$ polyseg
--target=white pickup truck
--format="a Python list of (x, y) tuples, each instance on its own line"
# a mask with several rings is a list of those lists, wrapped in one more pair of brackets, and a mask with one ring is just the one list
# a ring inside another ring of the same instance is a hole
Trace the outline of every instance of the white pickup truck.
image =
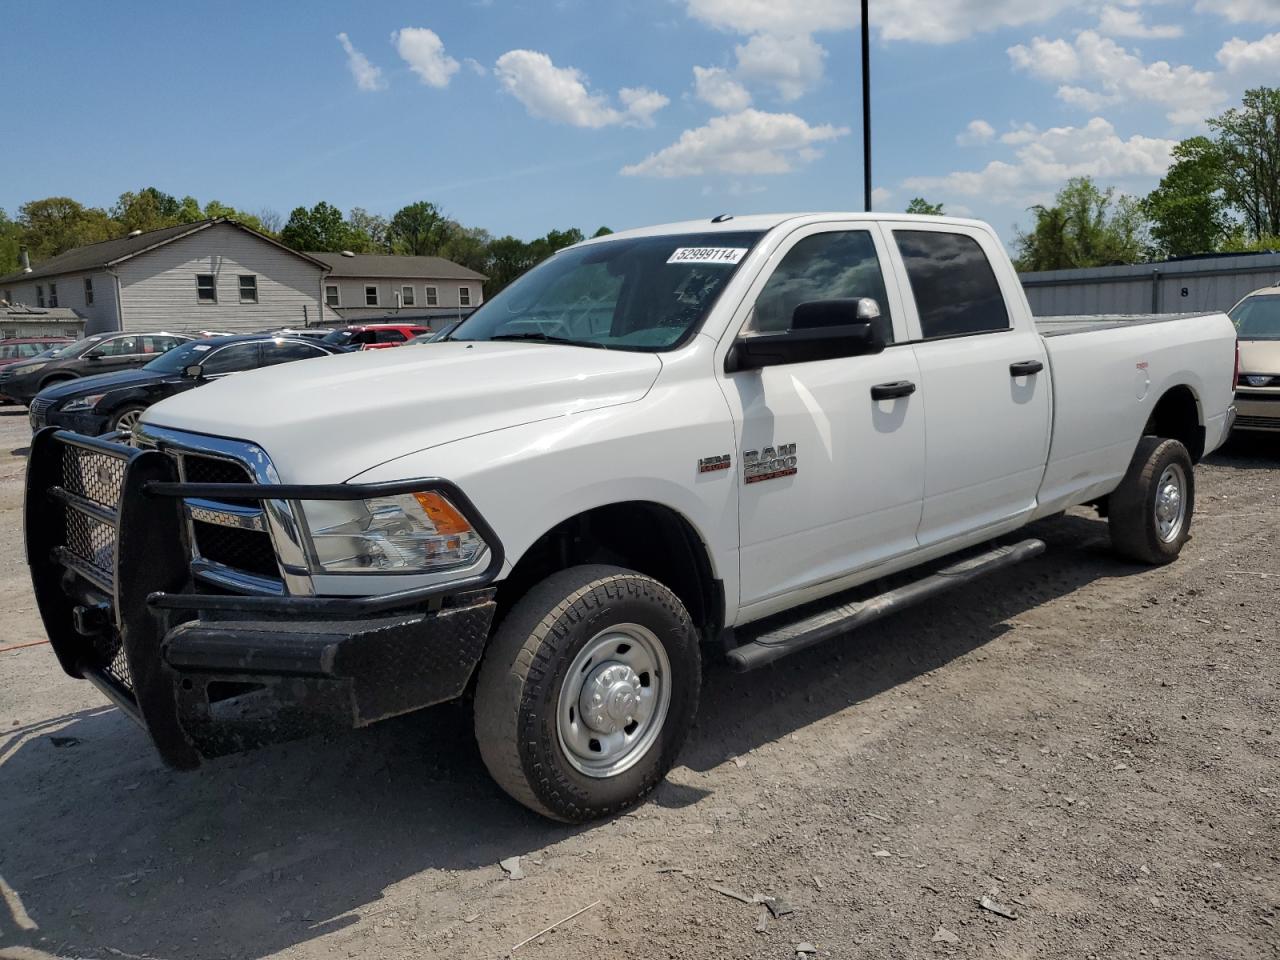
[(1156, 564), (1174, 560), (1189, 534), (1194, 504), (1193, 465), (1226, 438), (1232, 423), (1236, 332), (1225, 314), (1034, 321), (1007, 253), (989, 226), (974, 221), (883, 214), (723, 217), (617, 234), (564, 250), (500, 293), (439, 344), (321, 359), (241, 375), (152, 406), (129, 443), (45, 429), (32, 440), (27, 497), (27, 548), (40, 611), (64, 669), (91, 681), (144, 726), (173, 767), (330, 724), (356, 727), (454, 698), (473, 698), (478, 747), (495, 780), (518, 801), (550, 817), (577, 822), (619, 810), (649, 792), (675, 762), (697, 709), (704, 652), (749, 670), (1045, 549), (1040, 541), (1009, 536), (1029, 522), (1087, 503), (1109, 519), (1115, 550), (1127, 559)]

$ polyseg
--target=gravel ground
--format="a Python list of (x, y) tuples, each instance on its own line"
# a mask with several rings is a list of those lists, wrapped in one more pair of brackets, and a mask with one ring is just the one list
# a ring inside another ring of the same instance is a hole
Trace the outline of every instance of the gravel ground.
[[(507, 800), (484, 775), (463, 708), (440, 708), (332, 740), (285, 744), (178, 774), (161, 767), (141, 733), (86, 684), (61, 675), (47, 645), (0, 653), (0, 957), (505, 957), (521, 941), (585, 906), (591, 909), (517, 951), (517, 958), (794, 958), (797, 944), (812, 944), (819, 957), (1251, 958), (1280, 956), (1280, 675), (1277, 659), (1280, 508), (1280, 437), (1236, 443), (1201, 467), (1196, 534), (1178, 563), (1158, 571), (1121, 564), (1108, 554), (1106, 525), (1082, 512), (1034, 528), (1051, 546), (1045, 557), (748, 677), (710, 666), (699, 722), (676, 770), (650, 803), (614, 820), (579, 829), (548, 824)], [(27, 433), (22, 415), (8, 408), (0, 420), (0, 645), (43, 639), (21, 555), (21, 486)], [(712, 888), (779, 897), (794, 909), (758, 930), (761, 911)], [(517, 855), (526, 877), (511, 881), (497, 863)], [(979, 906), (985, 896), (1017, 916), (1009, 920)]]

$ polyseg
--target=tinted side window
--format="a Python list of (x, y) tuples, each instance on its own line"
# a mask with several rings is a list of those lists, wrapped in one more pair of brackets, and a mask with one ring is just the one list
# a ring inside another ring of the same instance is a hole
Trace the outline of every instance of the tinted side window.
[(923, 335), (926, 339), (1005, 330), (1010, 326), (1006, 303), (988, 259), (975, 239), (961, 234), (918, 231), (895, 231), (895, 237), (906, 268), (918, 309)]
[(263, 343), (263, 365), (271, 365), (289, 362), (326, 355), (324, 351), (304, 343), (286, 341), (278, 343)]
[(109, 339), (101, 344), (93, 351), (103, 356), (113, 357), (134, 355), (140, 353), (137, 338), (132, 336)]
[(404, 333), (398, 330), (382, 330), (377, 332), (377, 341), (381, 343), (399, 343), (403, 342), (407, 339)]
[(882, 313), (877, 329), (886, 344), (893, 342), (893, 332), (882, 271), (871, 235), (866, 231), (845, 231), (817, 234), (803, 239), (794, 246), (779, 265), (757, 299), (749, 332), (761, 333), (780, 332), (790, 329), (795, 308), (802, 303), (822, 300), (872, 298), (879, 304)]
[(204, 376), (224, 374), (254, 368), (259, 365), (259, 345), (255, 343), (230, 345), (215, 351), (202, 363)]

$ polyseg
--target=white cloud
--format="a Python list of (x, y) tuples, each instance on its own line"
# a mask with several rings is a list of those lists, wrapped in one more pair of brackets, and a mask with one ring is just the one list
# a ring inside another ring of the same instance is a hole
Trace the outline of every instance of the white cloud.
[(887, 188), (881, 187), (875, 187), (872, 192), (872, 203), (874, 208), (878, 210), (883, 209), (893, 197), (893, 192)]
[(1015, 123), (1011, 125), (1011, 129), (1000, 137), (1000, 141), (1006, 145), (1019, 146), (1034, 141), (1039, 135), (1039, 131), (1035, 124), (1027, 123)]
[(1230, 74), (1262, 74), (1267, 73), (1274, 76), (1277, 71), (1277, 65), (1280, 61), (1280, 33), (1273, 33), (1255, 42), (1250, 42), (1237, 38), (1227, 41), (1218, 52), (1217, 59)]
[(1197, 0), (1195, 8), (1196, 12), (1217, 14), (1234, 23), (1249, 22), (1280, 23), (1280, 4), (1275, 0)]
[(664, 95), (644, 88), (624, 88), (618, 95), (625, 109), (614, 108), (606, 94), (589, 91), (582, 71), (569, 67), (557, 67), (546, 53), (527, 50), (513, 50), (501, 55), (495, 66), (495, 74), (503, 88), (520, 102), (532, 116), (583, 128), (598, 128), (621, 124), (651, 126), (653, 114), (670, 102)]
[(695, 80), (695, 94), (698, 99), (725, 113), (737, 112), (751, 105), (752, 97), (746, 88), (732, 77), (728, 70), (719, 67), (707, 68), (696, 66), (693, 69)]
[[(1063, 11), (1077, 6), (1076, 0), (1043, 0), (1033, 3), (1022, 0), (897, 0), (893, 3), (879, 4), (873, 11), (873, 25), (886, 40), (906, 40), (934, 43), (949, 43), (982, 32), (1048, 20)], [(685, 0), (690, 15), (710, 25), (742, 34), (769, 34), (789, 36), (827, 31), (842, 31), (856, 28), (860, 22), (858, 0)]]
[(995, 135), (995, 130), (990, 123), (981, 119), (975, 119), (969, 123), (964, 131), (956, 137), (956, 143), (961, 146), (975, 146), (989, 142)]
[(823, 76), (827, 51), (808, 34), (782, 35), (769, 33), (755, 35), (744, 45), (736, 46), (739, 76), (748, 82), (772, 87), (783, 101), (793, 101), (817, 85)]
[(483, 64), (473, 58), (468, 57), (464, 59), (464, 63), (475, 75), (483, 77), (488, 75), (488, 68)]
[(1073, 45), (1064, 40), (1048, 41), (1042, 38), (1033, 39), (1030, 47), (1019, 45), (1009, 49), (1008, 53), (1015, 66), (1044, 79), (1054, 81), (1079, 79), (1089, 84), (1062, 84), (1057, 93), (1062, 101), (1093, 111), (1106, 104), (1122, 100), (1151, 102), (1164, 107), (1170, 120), (1179, 125), (1198, 125), (1226, 99), (1226, 94), (1217, 86), (1215, 74), (1184, 65), (1174, 66), (1165, 61), (1145, 62), (1110, 39), (1086, 29), (1077, 35)]
[(1184, 31), (1181, 26), (1172, 24), (1164, 25), (1147, 25), (1140, 10), (1131, 8), (1124, 9), (1114, 6), (1107, 6), (1101, 11), (1099, 29), (1101, 33), (1112, 36), (1157, 39), (1171, 39), (1183, 36)]
[(672, 178), (721, 173), (742, 176), (789, 173), (799, 164), (810, 162), (822, 154), (816, 145), (847, 135), (850, 130), (832, 125), (812, 126), (798, 116), (748, 109), (735, 114), (712, 118), (706, 126), (684, 131), (676, 143), (621, 171), (624, 175)]
[(1092, 176), (1106, 185), (1137, 181), (1151, 183), (1167, 171), (1176, 141), (1138, 136), (1122, 139), (1110, 122), (1096, 117), (1082, 127), (1053, 128), (1036, 134), (1025, 128), (1020, 133), (1032, 137), (1015, 150), (1015, 162), (993, 161), (980, 171), (958, 171), (942, 177), (915, 177), (904, 181), (904, 187), (943, 195), (979, 198), (986, 203), (1014, 203), (1024, 206), (1047, 200), (1071, 177)]
[(460, 68), (459, 62), (447, 54), (442, 41), (435, 32), (426, 28), (406, 27), (392, 33), (391, 40), (398, 53), (424, 85), (440, 89), (447, 87)]
[(356, 83), (358, 89), (368, 92), (383, 90), (387, 85), (381, 69), (371, 63), (365, 55), (354, 47), (346, 33), (342, 32), (336, 36), (347, 56), (348, 67)]

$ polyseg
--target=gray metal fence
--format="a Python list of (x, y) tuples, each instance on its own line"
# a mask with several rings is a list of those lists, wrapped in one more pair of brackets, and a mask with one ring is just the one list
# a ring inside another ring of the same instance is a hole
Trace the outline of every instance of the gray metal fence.
[(1138, 265), (1027, 273), (1020, 276), (1035, 316), (1052, 316), (1151, 313), (1179, 313), (1206, 310), (1228, 310), (1243, 296), (1262, 287), (1280, 284), (1280, 253), (1225, 255)]

